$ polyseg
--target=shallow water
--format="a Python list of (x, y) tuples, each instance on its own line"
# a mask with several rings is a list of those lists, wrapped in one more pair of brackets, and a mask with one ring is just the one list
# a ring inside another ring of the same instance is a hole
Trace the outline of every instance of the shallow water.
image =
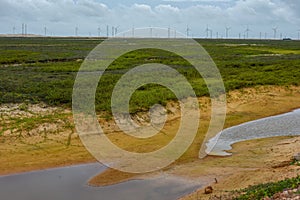
[(229, 128), (224, 130), (208, 141), (207, 146), (206, 153), (209, 155), (213, 155), (226, 156), (231, 154), (225, 151), (232, 149), (231, 145), (235, 143), (248, 140), (265, 138), (281, 136), (300, 136), (300, 108), (291, 112), (271, 117), (269, 117), (249, 122), (236, 126)]
[(97, 163), (94, 164), (82, 165), (33, 172), (14, 175), (4, 176), (0, 176), (0, 199), (4, 200), (86, 200), (151, 200), (155, 200), (159, 199), (164, 200), (171, 200), (176, 199), (195, 190), (197, 188), (202, 186), (201, 184), (170, 176), (164, 176), (143, 180), (136, 180), (110, 186), (102, 187), (91, 187), (87, 185), (88, 180), (93, 176), (99, 173), (105, 169), (105, 167)]

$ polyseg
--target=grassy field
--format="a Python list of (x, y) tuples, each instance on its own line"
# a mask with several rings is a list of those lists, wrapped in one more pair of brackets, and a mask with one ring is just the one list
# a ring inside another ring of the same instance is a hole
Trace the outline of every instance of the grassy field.
[[(94, 47), (102, 41), (101, 39), (77, 38), (0, 38), (0, 103), (17, 103), (26, 102), (35, 103), (44, 102), (49, 105), (70, 107), (73, 84), (78, 70), (83, 60)], [(300, 41), (275, 41), (253, 40), (205, 40), (199, 39), (198, 41), (210, 54), (220, 71), (227, 91), (231, 90), (260, 85), (298, 85), (300, 78)], [(193, 86), (197, 96), (204, 96), (209, 94), (206, 85), (194, 68), (190, 66), (188, 62), (172, 53), (159, 50), (148, 49), (131, 52), (120, 57), (109, 67), (100, 80), (96, 97), (96, 110), (110, 112), (110, 98), (113, 87), (120, 77), (132, 67), (147, 63), (161, 63), (171, 66), (185, 76)], [(175, 98), (172, 92), (163, 87), (156, 85), (145, 85), (135, 92), (130, 111), (134, 113), (148, 108), (155, 103), (165, 104), (166, 102)]]

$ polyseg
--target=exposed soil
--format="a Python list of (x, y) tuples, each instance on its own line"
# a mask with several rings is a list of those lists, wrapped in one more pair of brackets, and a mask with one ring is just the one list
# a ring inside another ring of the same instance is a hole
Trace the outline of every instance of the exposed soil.
[(78, 136), (75, 132), (74, 126), (72, 120), (72, 115), (70, 110), (56, 107), (50, 107), (44, 104), (39, 104), (33, 105), (22, 103), (24, 104), (6, 104), (0, 106), (0, 175), (9, 174), (48, 168), (52, 167), (63, 166), (85, 162), (95, 162), (95, 161), (84, 148), (80, 141)]
[[(232, 151), (233, 155), (232, 157), (220, 158), (207, 158), (208, 163), (203, 163), (206, 167), (210, 166), (210, 168), (206, 175), (211, 177), (211, 185), (214, 189), (212, 194), (204, 194), (204, 189), (202, 188), (195, 192), (183, 198), (185, 200), (204, 199), (232, 199), (232, 197), (228, 191), (243, 189), (251, 185), (253, 185), (270, 182), (274, 182), (288, 178), (295, 177), (300, 174), (300, 167), (296, 165), (291, 165), (292, 159), (295, 152), (300, 152), (300, 144), (299, 146), (300, 137), (290, 138), (283, 138), (280, 137), (276, 138), (272, 138), (261, 140), (256, 140), (239, 143), (235, 145)], [(219, 181), (215, 183), (214, 177)], [(199, 172), (199, 176), (204, 173)]]
[[(95, 160), (85, 149), (75, 131), (70, 110), (49, 107), (45, 105), (1, 105), (0, 110), (1, 115), (0, 132), (2, 131), (0, 138), (0, 174), (7, 174), (81, 163), (94, 162)], [(201, 125), (195, 141), (186, 153), (172, 165), (162, 171), (166, 173), (190, 179), (210, 181), (214, 189), (213, 195), (229, 190), (246, 187), (250, 184), (279, 180), (285, 177), (291, 177), (299, 174), (299, 167), (288, 164), (292, 155), (300, 150), (298, 143), (300, 138), (273, 138), (244, 142), (233, 145), (232, 156), (223, 158), (209, 157), (202, 160), (198, 160), (198, 152), (210, 119), (210, 102), (207, 97), (203, 97), (199, 99), (201, 106)], [(227, 97), (228, 107), (225, 127), (233, 126), (248, 121), (287, 112), (300, 107), (300, 87), (284, 87), (266, 86), (239, 90), (230, 92)], [(151, 151), (165, 145), (175, 134), (179, 123), (180, 112), (176, 103), (170, 102), (167, 107), (168, 113), (168, 120), (164, 129), (172, 128), (170, 132), (162, 132), (146, 141), (135, 140), (120, 132), (113, 121), (104, 114), (99, 115), (99, 120), (107, 132), (108, 137), (122, 148), (137, 152)], [(92, 185), (107, 185), (138, 178), (136, 174), (126, 174), (109, 169), (104, 173), (90, 181)], [(146, 113), (138, 113), (134, 118), (135, 122), (142, 125), (148, 123)], [(197, 199), (197, 194), (202, 194), (201, 198), (210, 198), (210, 195), (203, 195), (203, 189), (182, 199)], [(216, 178), (218, 183), (214, 184)], [(31, 124), (30, 119), (33, 119)]]
[[(285, 138), (275, 138), (259, 140), (261, 142), (255, 141), (250, 141), (246, 142), (247, 146), (243, 150), (242, 148), (238, 151), (235, 151), (235, 144), (232, 157), (224, 158), (208, 157), (203, 160), (198, 160), (198, 154), (199, 148), (203, 139), (202, 135), (206, 132), (210, 117), (210, 104), (209, 99), (204, 97), (199, 99), (201, 106), (201, 121), (202, 125), (199, 130), (199, 135), (194, 143), (185, 155), (178, 160), (177, 160), (175, 164), (164, 169), (164, 173), (170, 173), (188, 178), (195, 178), (200, 177), (206, 179), (211, 179), (214, 183), (214, 178), (221, 179), (230, 175), (233, 173), (247, 173), (261, 167), (266, 167), (259, 165), (259, 159), (257, 153), (253, 153), (260, 145), (267, 144), (271, 141), (274, 142), (281, 141)], [(298, 87), (273, 87), (262, 87), (252, 88), (235, 91), (230, 92), (227, 97), (228, 106), (227, 115), (225, 127), (229, 127), (248, 121), (287, 112), (300, 107), (299, 99), (300, 95)], [(138, 178), (140, 175), (131, 174), (129, 177), (128, 174), (116, 173), (115, 170), (110, 169), (91, 180), (92, 185), (106, 185)], [(139, 147), (132, 145), (129, 140), (123, 139), (121, 134), (116, 137), (111, 137), (114, 142), (117, 137), (119, 141), (125, 141), (126, 145), (132, 147), (130, 149), (139, 150)], [(167, 123), (165, 127), (175, 127), (179, 122), (173, 119), (172, 123)], [(260, 157), (269, 155), (269, 152), (262, 152)], [(295, 153), (296, 149), (290, 152), (290, 154)], [(146, 144), (146, 148), (152, 148)], [(243, 146), (244, 142), (240, 144), (236, 144)], [(269, 159), (278, 159), (272, 157)], [(290, 159), (289, 155), (287, 159)]]

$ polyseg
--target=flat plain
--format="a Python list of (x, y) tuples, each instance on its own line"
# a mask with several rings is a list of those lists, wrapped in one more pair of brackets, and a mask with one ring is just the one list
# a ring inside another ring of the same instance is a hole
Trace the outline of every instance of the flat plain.
[[(93, 157), (87, 152), (76, 133), (71, 111), (73, 86), (76, 75), (82, 63), (91, 50), (101, 43), (104, 39), (92, 38), (4, 38), (0, 39), (0, 170), (0, 174), (7, 174), (96, 161)], [(212, 40), (196, 39), (204, 47), (216, 64), (222, 76), (226, 90), (228, 107), (225, 127), (233, 126), (248, 121), (286, 112), (300, 107), (299, 99), (300, 95), (300, 41), (260, 40)], [(242, 173), (245, 169), (264, 168), (269, 166), (263, 162), (269, 152), (263, 150), (253, 155), (253, 149), (266, 147), (270, 141), (277, 144), (288, 138), (280, 138), (249, 142), (247, 149), (241, 145), (236, 148), (241, 150), (229, 158), (222, 159), (209, 157), (205, 161), (199, 161), (198, 153), (210, 120), (210, 103), (208, 91), (203, 79), (187, 61), (169, 52), (152, 49), (145, 49), (128, 53), (115, 60), (103, 75), (98, 85), (95, 102), (99, 121), (104, 124), (110, 139), (124, 149), (137, 152), (153, 151), (165, 145), (174, 137), (175, 131), (170, 130), (167, 134), (162, 132), (148, 140), (139, 140), (128, 137), (116, 128), (110, 111), (110, 100), (113, 88), (121, 76), (135, 66), (150, 63), (161, 63), (172, 67), (186, 77), (191, 84), (199, 100), (201, 111), (201, 125), (195, 140), (187, 152), (165, 171), (171, 173), (192, 178), (202, 175), (203, 167), (210, 168), (216, 165), (226, 166), (228, 176), (235, 171)], [(146, 112), (152, 105), (158, 103), (166, 107), (170, 116), (165, 128), (177, 128), (179, 124), (179, 108), (174, 94), (164, 87), (150, 83), (140, 88), (134, 93), (130, 103), (130, 112), (133, 118), (143, 118), (147, 119)], [(137, 175), (121, 173), (114, 170), (109, 170), (90, 181), (93, 185), (105, 185), (127, 180)], [(222, 170), (215, 168), (214, 175), (222, 174)], [(234, 169), (230, 163), (237, 163)], [(251, 166), (254, 161), (257, 166)], [(290, 151), (287, 155), (295, 153)]]

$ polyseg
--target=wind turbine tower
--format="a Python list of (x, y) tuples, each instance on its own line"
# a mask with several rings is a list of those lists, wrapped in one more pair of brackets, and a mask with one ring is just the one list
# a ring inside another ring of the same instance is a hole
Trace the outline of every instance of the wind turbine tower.
[(98, 30), (98, 37), (102, 36), (101, 35), (101, 28), (99, 26), (97, 30)]
[(109, 36), (109, 28), (108, 24), (106, 28), (107, 36), (108, 38)]
[(22, 35), (24, 35), (24, 23), (22, 23)]
[(25, 24), (25, 34), (27, 37), (27, 24)]
[(114, 35), (116, 36), (118, 32), (118, 30), (120, 26), (118, 26), (114, 28)]
[(114, 35), (115, 29), (113, 25), (111, 29), (112, 37), (114, 37)]
[(134, 39), (135, 35), (135, 28), (133, 26), (132, 31), (132, 36)]
[(260, 36), (259, 37), (261, 41), (262, 38), (262, 32), (260, 32)]
[(226, 39), (228, 39), (229, 35), (229, 30), (231, 30), (231, 27), (227, 27), (225, 28), (226, 30)]
[(274, 39), (276, 39), (277, 35), (277, 33), (278, 27), (273, 27), (272, 29), (274, 33)]
[(187, 39), (189, 37), (191, 29), (190, 29), (188, 25), (186, 31)]
[(154, 28), (150, 27), (150, 38), (154, 37), (153, 36), (153, 29)]
[(267, 32), (265, 32), (265, 39), (267, 39)]
[(210, 31), (208, 24), (205, 30), (206, 34), (206, 38), (208, 38), (208, 35)]
[(153, 30), (152, 26), (149, 26), (149, 31), (150, 31), (149, 35), (150, 33), (150, 38), (154, 37), (153, 36)]
[(75, 35), (77, 38), (78, 34), (78, 27), (76, 25), (75, 30)]
[(247, 24), (247, 29), (245, 31), (247, 40), (249, 37), (249, 32), (252, 30), (250, 30), (248, 25)]
[(300, 29), (296, 30), (298, 31), (298, 40), (300, 40)]

